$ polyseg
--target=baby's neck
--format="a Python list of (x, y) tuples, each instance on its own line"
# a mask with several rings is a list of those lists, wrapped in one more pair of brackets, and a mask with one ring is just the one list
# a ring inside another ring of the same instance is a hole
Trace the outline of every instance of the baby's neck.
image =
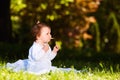
[(47, 42), (43, 42), (39, 40), (36, 40), (35, 42), (41, 45), (45, 45), (49, 43)]

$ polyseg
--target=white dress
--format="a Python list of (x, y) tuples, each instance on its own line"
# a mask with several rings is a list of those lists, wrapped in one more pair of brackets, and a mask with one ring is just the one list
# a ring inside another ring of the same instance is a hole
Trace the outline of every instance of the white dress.
[[(6, 67), (11, 69), (16, 72), (21, 71), (21, 70), (25, 72), (33, 73), (34, 74), (39, 74), (37, 75), (47, 73), (51, 71), (59, 70), (66, 71), (68, 72), (69, 71), (73, 69), (69, 68), (59, 68), (52, 66), (52, 63), (51, 62), (55, 57), (57, 53), (54, 53), (52, 52), (50, 47), (49, 46), (49, 50), (45, 53), (43, 49), (42, 50), (43, 46), (35, 42), (34, 42), (30, 49), (29, 48), (29, 52), (28, 59), (24, 59), (24, 60), (19, 59), (19, 60), (13, 63), (7, 63)], [(75, 72), (78, 72), (76, 69)]]
[(13, 63), (7, 63), (7, 68), (10, 68), (14, 70), (12, 71), (16, 71), (16, 72), (21, 70), (26, 71), (31, 73), (40, 74), (46, 73), (50, 71), (51, 70), (55, 69), (55, 67), (53, 67), (51, 62), (55, 57), (57, 53), (54, 53), (52, 52), (50, 46), (49, 49), (45, 54), (45, 51), (41, 48), (43, 48), (43, 46), (35, 42), (34, 42), (30, 49), (29, 48), (29, 52), (28, 59), (20, 60), (17, 61)]

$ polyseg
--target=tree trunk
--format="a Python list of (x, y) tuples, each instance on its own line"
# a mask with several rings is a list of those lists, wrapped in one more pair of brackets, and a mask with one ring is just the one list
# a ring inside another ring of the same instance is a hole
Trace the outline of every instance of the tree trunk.
[(0, 0), (0, 41), (5, 42), (10, 42), (12, 39), (12, 29), (10, 17), (10, 0)]

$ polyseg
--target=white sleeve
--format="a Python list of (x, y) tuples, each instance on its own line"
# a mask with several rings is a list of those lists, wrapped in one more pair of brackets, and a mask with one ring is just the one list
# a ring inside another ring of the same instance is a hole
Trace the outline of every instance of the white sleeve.
[(45, 55), (45, 51), (43, 50), (41, 49), (43, 48), (39, 48), (33, 47), (30, 52), (32, 54), (28, 56), (30, 56), (32, 60), (37, 61), (38, 61)]
[(54, 53), (52, 50), (49, 57), (50, 60), (53, 60), (56, 56), (57, 53)]
[(53, 60), (55, 57), (57, 53), (53, 53), (55, 52), (51, 51), (51, 48), (49, 48), (49, 55), (48, 56), (49, 60)]

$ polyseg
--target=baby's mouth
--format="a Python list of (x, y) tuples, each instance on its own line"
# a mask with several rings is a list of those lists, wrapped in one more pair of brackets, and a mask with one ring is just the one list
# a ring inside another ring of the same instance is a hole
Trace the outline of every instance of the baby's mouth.
[(50, 38), (53, 39), (55, 38)]

